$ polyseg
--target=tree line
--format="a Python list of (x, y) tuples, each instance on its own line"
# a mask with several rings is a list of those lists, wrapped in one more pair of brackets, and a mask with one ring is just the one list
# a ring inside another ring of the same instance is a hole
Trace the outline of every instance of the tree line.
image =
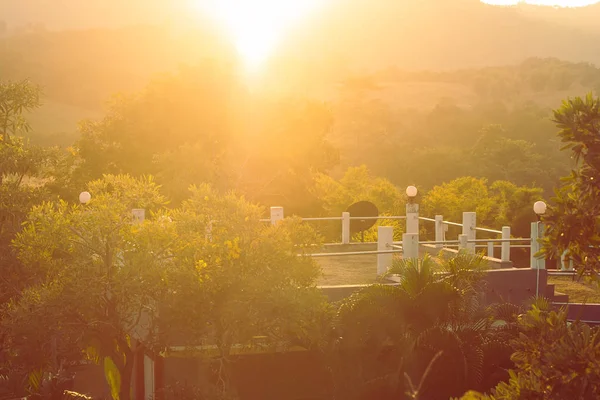
[[(351, 357), (366, 369), (375, 353), (410, 348), (391, 357), (389, 365), (367, 379), (337, 382), (362, 382), (367, 393), (371, 381), (386, 382), (385, 393), (411, 393), (412, 398), (427, 398), (426, 388), (457, 397), (469, 389), (488, 391), (498, 397), (523, 390), (549, 392), (551, 396), (568, 396), (572, 387), (556, 383), (557, 376), (530, 372), (572, 358), (568, 348), (554, 360), (538, 359), (532, 351), (541, 333), (548, 335), (549, 349), (584, 333), (581, 349), (594, 348), (597, 333), (580, 324), (566, 326), (565, 316), (537, 303), (528, 311), (512, 311), (504, 320), (474, 300), (480, 295), (478, 258), (464, 255), (436, 266), (431, 260), (406, 261), (394, 267), (409, 277), (398, 291), (374, 285), (336, 308), (328, 305), (314, 286), (320, 271), (310, 257), (297, 257), (322, 241), (327, 232), (316, 232), (293, 217), (274, 227), (259, 222), (269, 204), (283, 205), (294, 213), (340, 213), (348, 202), (366, 198), (375, 201), (384, 213), (401, 209), (404, 199), (398, 186), (363, 167), (350, 168), (340, 180), (328, 175), (342, 155), (328, 138), (332, 123), (331, 110), (323, 103), (298, 98), (272, 99), (247, 92), (222, 65), (208, 64), (158, 78), (139, 94), (116, 98), (104, 118), (81, 123), (81, 138), (66, 151), (32, 145), (21, 135), (28, 130), (23, 113), (40, 105), (40, 89), (28, 81), (2, 83), (0, 111), (2, 116), (0, 221), (2, 280), (2, 362), (5, 375), (29, 381), (20, 387), (38, 393), (44, 385), (39, 371), (58, 373), (65, 366), (84, 358), (103, 363), (115, 398), (128, 399), (134, 355), (145, 349), (162, 350), (182, 332), (187, 344), (206, 343), (217, 347), (222, 370), (217, 390), (223, 397), (236, 394), (230, 376), (231, 347), (265, 336), (269, 346), (299, 344), (309, 349), (329, 348), (331, 359)], [(552, 118), (561, 130), (559, 138), (568, 145), (577, 164), (569, 180), (560, 189), (546, 219), (548, 230), (546, 252), (552, 256), (568, 250), (578, 270), (593, 277), (597, 269), (597, 155), (599, 100), (591, 96), (566, 101)], [(425, 210), (452, 218), (468, 207), (475, 208), (484, 222), (517, 224), (543, 189), (484, 177), (468, 176), (434, 186), (421, 200)], [(502, 378), (482, 384), (488, 372), (482, 352), (506, 333), (495, 321), (516, 335), (500, 340), (505, 343), (503, 360), (515, 365), (507, 383), (492, 389)], [(515, 151), (497, 147), (500, 139), (509, 147), (519, 140), (501, 137), (494, 126), (483, 132), (475, 147), (486, 150), (481, 157), (492, 161), (496, 151), (512, 162)], [(390, 301), (399, 314), (385, 331), (361, 331), (371, 323), (381, 328), (380, 322), (358, 323), (354, 318), (378, 319), (372, 307)], [(449, 371), (461, 359), (463, 374), (453, 382), (426, 385), (437, 362)], [(584, 397), (593, 392), (598, 360), (593, 356), (591, 367), (572, 378)], [(357, 355), (352, 338), (381, 350)], [(148, 217), (139, 224), (131, 218), (131, 208), (145, 208)], [(92, 195), (89, 204), (78, 204), (77, 197), (84, 188)], [(416, 303), (431, 308), (421, 316), (410, 314)], [(450, 274), (440, 282), (433, 272), (441, 268)], [(557, 334), (546, 324), (565, 324)], [(335, 329), (348, 332), (340, 343)]]

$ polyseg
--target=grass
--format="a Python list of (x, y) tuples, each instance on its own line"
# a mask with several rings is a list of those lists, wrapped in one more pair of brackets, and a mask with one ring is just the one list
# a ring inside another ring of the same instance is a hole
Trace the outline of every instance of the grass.
[(600, 288), (596, 287), (592, 284), (586, 283), (582, 280), (578, 281), (576, 276), (574, 281), (572, 277), (566, 276), (548, 276), (548, 284), (555, 284), (555, 291), (569, 295), (569, 303), (600, 303)]

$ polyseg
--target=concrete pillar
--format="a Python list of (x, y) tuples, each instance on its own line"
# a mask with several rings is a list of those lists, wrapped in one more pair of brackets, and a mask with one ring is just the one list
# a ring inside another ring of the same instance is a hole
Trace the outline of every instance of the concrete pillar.
[(412, 259), (419, 258), (419, 235), (414, 233), (404, 233), (403, 236), (403, 259)]
[(154, 362), (151, 358), (146, 355), (143, 356), (144, 368), (144, 400), (153, 400), (155, 397), (155, 384), (154, 380), (155, 376), (154, 366)]
[(544, 227), (543, 223), (539, 222), (532, 222), (531, 225), (531, 260), (530, 264), (532, 269), (545, 269), (545, 260), (544, 256), (535, 256), (541, 249), (541, 245), (540, 241), (543, 237), (543, 233)]
[(487, 256), (491, 258), (494, 258), (494, 242), (488, 242), (487, 248), (488, 246), (488, 252)]
[[(445, 241), (445, 226), (443, 223), (443, 216), (441, 215), (436, 215), (435, 218), (435, 241), (437, 242), (441, 242)], [(436, 244), (436, 248), (440, 249), (444, 247), (444, 245), (442, 244)]]
[(146, 380), (145, 361), (145, 354), (142, 352), (137, 352), (134, 356), (134, 362), (132, 378), (133, 394), (133, 400), (145, 400), (146, 396), (145, 391), (146, 385), (145, 378)]
[(468, 235), (464, 234), (460, 234), (458, 238), (459, 240), (459, 250), (465, 250), (469, 251), (468, 246), (469, 245), (468, 240)]
[[(503, 241), (501, 245), (501, 261), (504, 262), (509, 262), (510, 260), (510, 242), (505, 242)], [(505, 226), (503, 227), (502, 228), (502, 234), (501, 238), (504, 240), (507, 240), (511, 238), (511, 229), (509, 226)]]
[(270, 210), (270, 215), (271, 225), (275, 225), (280, 221), (284, 219), (284, 211), (283, 207), (271, 207)]
[(145, 209), (132, 209), (132, 211), (134, 223), (142, 223), (145, 219)]
[[(566, 250), (562, 253), (561, 258), (561, 270), (564, 271), (572, 271), (574, 270), (573, 265), (573, 260), (568, 257), (570, 251)], [(567, 258), (569, 258), (569, 262), (567, 267)]]
[(419, 234), (419, 205), (412, 203), (406, 203), (406, 233), (410, 233)]
[[(391, 246), (393, 243), (393, 227), (379, 226), (378, 229), (378, 233), (377, 250), (379, 251), (394, 250)], [(377, 254), (377, 275), (381, 275), (385, 274), (392, 265), (393, 257), (393, 253), (388, 253), (384, 254)]]
[(350, 234), (350, 213), (348, 212), (343, 212), (342, 215), (342, 244), (349, 244), (351, 239)]
[[(476, 240), (476, 212), (463, 212), (462, 234), (467, 236), (469, 240)], [(475, 254), (476, 250), (476, 242), (471, 242), (473, 243), (468, 243), (466, 248), (470, 253)]]

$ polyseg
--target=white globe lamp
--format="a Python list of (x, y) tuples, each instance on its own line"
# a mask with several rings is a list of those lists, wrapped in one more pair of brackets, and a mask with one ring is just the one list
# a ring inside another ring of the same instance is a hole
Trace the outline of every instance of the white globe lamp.
[(418, 189), (414, 186), (408, 186), (406, 189), (406, 195), (411, 199), (417, 196), (418, 192)]
[(84, 204), (88, 204), (91, 199), (91, 195), (89, 192), (85, 191), (80, 193), (79, 198), (80, 203), (86, 205)]
[(541, 201), (538, 201), (534, 203), (533, 209), (536, 215), (540, 216), (545, 214), (547, 209), (547, 206), (545, 202)]

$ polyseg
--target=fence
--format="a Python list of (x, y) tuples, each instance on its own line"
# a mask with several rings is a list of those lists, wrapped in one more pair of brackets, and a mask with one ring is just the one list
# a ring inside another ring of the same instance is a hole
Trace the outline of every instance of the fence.
[[(367, 217), (351, 216), (349, 212), (344, 212), (338, 217), (318, 217), (302, 218), (302, 221), (341, 221), (341, 242), (336, 244), (351, 245), (351, 220), (406, 220), (406, 227), (401, 242), (394, 242), (394, 228), (389, 226), (379, 226), (377, 234), (377, 251), (352, 251), (317, 253), (310, 254), (314, 257), (352, 256), (361, 255), (377, 255), (377, 271), (378, 275), (385, 273), (391, 265), (394, 253), (399, 253), (405, 258), (417, 258), (420, 254), (419, 250), (424, 247), (433, 247), (439, 251), (459, 249), (474, 254), (479, 249), (487, 249), (487, 258), (494, 260), (501, 264), (509, 264), (511, 259), (511, 248), (530, 248), (530, 267), (534, 269), (545, 269), (545, 259), (537, 254), (541, 249), (540, 240), (543, 236), (544, 228), (542, 222), (532, 222), (531, 227), (531, 236), (527, 238), (511, 238), (511, 226), (505, 226), (498, 230), (476, 226), (476, 212), (463, 212), (462, 223), (447, 221), (441, 215), (437, 215), (433, 218), (420, 217), (418, 204), (410, 203), (406, 205), (406, 216), (381, 216)], [(420, 221), (434, 224), (435, 237), (433, 241), (425, 241), (419, 240)], [(275, 224), (284, 219), (284, 207), (270, 207), (270, 218), (260, 220)], [(462, 230), (455, 240), (446, 240), (446, 234), (450, 226), (460, 227)], [(496, 238), (489, 238), (477, 239), (477, 232), (482, 232), (499, 236)], [(494, 257), (496, 248), (500, 248), (500, 259)], [(563, 270), (569, 270), (565, 266), (563, 259)]]

